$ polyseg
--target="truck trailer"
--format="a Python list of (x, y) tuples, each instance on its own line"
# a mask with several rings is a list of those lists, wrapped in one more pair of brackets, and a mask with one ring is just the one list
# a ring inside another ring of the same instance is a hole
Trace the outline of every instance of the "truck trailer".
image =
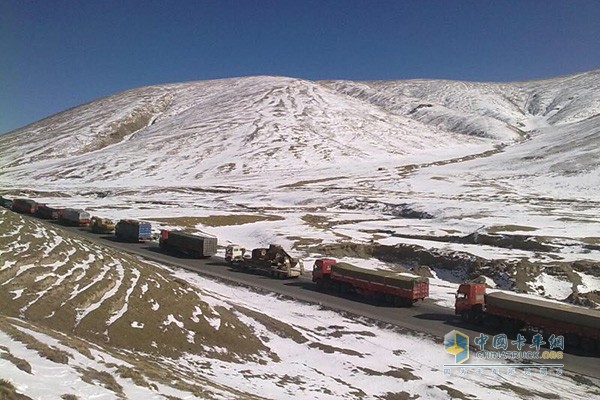
[(160, 248), (167, 251), (177, 251), (188, 255), (195, 258), (201, 258), (213, 256), (217, 251), (217, 238), (211, 236), (191, 234), (180, 231), (161, 230), (159, 241)]
[(12, 210), (19, 213), (26, 214), (34, 214), (37, 209), (37, 203), (33, 200), (21, 198), (17, 198), (12, 201)]
[(115, 235), (118, 240), (130, 242), (139, 242), (151, 240), (152, 238), (151, 224), (148, 222), (133, 220), (125, 219), (118, 222), (115, 227)]
[(234, 268), (267, 275), (277, 279), (298, 278), (304, 271), (302, 260), (291, 257), (280, 245), (272, 244), (267, 248), (257, 248), (252, 250), (251, 254), (246, 254), (244, 249), (236, 245), (231, 245), (226, 248), (226, 253), (225, 260)]
[(38, 204), (37, 211), (36, 209), (35, 215), (40, 218), (45, 219), (57, 220), (64, 211), (64, 209), (56, 208), (47, 206), (46, 204)]
[(478, 323), (485, 323), (506, 333), (514, 333), (522, 330), (550, 335), (561, 335), (565, 337), (566, 342), (572, 346), (580, 346), (587, 351), (593, 351), (600, 339), (600, 310), (592, 309), (564, 303), (560, 303), (513, 294), (501, 292), (486, 293), (486, 284), (479, 282), (468, 282), (460, 285), (456, 294), (455, 309), (455, 314), (461, 316), (464, 321)]
[(372, 270), (363, 268), (346, 263), (338, 262), (334, 259), (319, 259), (314, 262), (312, 279), (316, 284), (319, 291), (334, 291), (341, 295), (353, 292), (363, 296), (372, 298), (399, 306), (409, 306), (420, 300), (425, 299), (429, 294), (429, 282), (427, 278), (415, 276), (409, 276), (387, 271)]
[(81, 209), (65, 208), (62, 212), (62, 214), (59, 210), (59, 221), (66, 225), (77, 226), (89, 226), (91, 217), (89, 213)]
[(0, 206), (8, 209), (12, 209), (12, 200), (2, 197), (0, 197)]

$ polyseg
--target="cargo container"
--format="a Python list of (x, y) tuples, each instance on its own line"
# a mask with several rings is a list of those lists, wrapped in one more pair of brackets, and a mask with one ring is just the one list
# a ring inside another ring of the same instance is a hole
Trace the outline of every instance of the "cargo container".
[(59, 219), (62, 209), (50, 207), (45, 204), (38, 204), (38, 206), (35, 215), (43, 219), (53, 219), (51, 220)]
[(89, 226), (91, 217), (89, 213), (81, 209), (66, 208), (63, 210), (58, 211), (59, 215), (59, 221), (66, 225), (79, 226)]
[(423, 277), (403, 275), (396, 272), (372, 270), (363, 268), (331, 259), (317, 259), (313, 267), (313, 275), (312, 279), (317, 285), (317, 289), (321, 291), (334, 291), (339, 294), (354, 293), (400, 306), (408, 306), (429, 296), (429, 284), (428, 279)]
[(118, 222), (115, 227), (115, 235), (118, 240), (130, 242), (137, 242), (151, 240), (152, 238), (151, 224), (148, 222), (133, 220), (125, 219)]
[(267, 248), (259, 248), (253, 249), (250, 256), (245, 254), (245, 249), (236, 245), (231, 245), (226, 248), (226, 261), (234, 268), (257, 273), (265, 274), (277, 279), (297, 278), (303, 273), (304, 269), (302, 260), (291, 257), (280, 245), (272, 244)]
[(12, 210), (19, 213), (28, 214), (34, 214), (37, 209), (37, 204), (34, 200), (19, 198), (21, 199), (14, 199), (12, 202)]
[(215, 237), (203, 235), (198, 235), (177, 231), (161, 230), (159, 245), (161, 249), (181, 252), (193, 257), (199, 258), (213, 256), (217, 251), (217, 238)]
[(592, 309), (569, 304), (549, 301), (516, 294), (497, 292), (486, 294), (486, 287), (484, 282), (468, 282), (460, 285), (456, 294), (455, 309), (455, 314), (461, 316), (466, 322), (483, 322), (506, 333), (515, 332), (523, 330), (547, 334), (562, 335), (570, 345), (580, 346), (587, 351), (593, 350), (600, 341), (600, 310)]
[(12, 200), (2, 197), (0, 197), (0, 206), (8, 209), (12, 209)]

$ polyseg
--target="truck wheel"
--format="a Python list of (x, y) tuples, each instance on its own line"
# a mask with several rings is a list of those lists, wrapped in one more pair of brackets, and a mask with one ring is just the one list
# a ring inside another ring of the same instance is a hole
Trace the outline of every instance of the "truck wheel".
[(504, 333), (509, 334), (509, 335), (517, 332), (517, 325), (515, 320), (509, 318), (505, 318), (502, 322), (502, 328), (504, 332)]
[(396, 296), (395, 301), (395, 305), (401, 307), (408, 307), (412, 306), (413, 302), (409, 299), (403, 298), (399, 296)]
[(340, 287), (338, 282), (337, 281), (333, 281), (335, 282), (332, 282), (331, 287), (332, 291), (334, 291), (338, 296), (340, 293)]
[(501, 325), (501, 321), (500, 318), (494, 315), (486, 314), (484, 320), (484, 325), (496, 330), (500, 329)]
[(565, 345), (571, 348), (574, 347), (579, 347), (580, 343), (579, 335), (578, 337), (577, 335), (570, 333), (566, 334), (565, 335)]
[(470, 323), (472, 320), (472, 313), (469, 311), (462, 311), (461, 314), (461, 319), (465, 322)]
[(595, 341), (589, 338), (581, 338), (581, 348), (587, 353), (593, 353), (595, 350)]
[(317, 291), (322, 292), (324, 291), (324, 286), (323, 281), (319, 279), (319, 280), (316, 281), (316, 287)]

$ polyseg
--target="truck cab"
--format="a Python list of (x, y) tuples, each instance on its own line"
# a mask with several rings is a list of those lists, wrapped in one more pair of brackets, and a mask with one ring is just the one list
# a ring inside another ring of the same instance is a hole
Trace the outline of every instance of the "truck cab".
[(486, 287), (485, 283), (462, 283), (459, 287), (455, 296), (456, 297), (455, 304), (455, 314), (460, 315), (466, 320), (471, 320), (478, 317), (484, 309), (485, 303), (485, 297)]
[(246, 251), (243, 247), (236, 245), (230, 245), (226, 247), (225, 256), (225, 260), (227, 263), (232, 264), (235, 260), (239, 260), (243, 259), (244, 256)]
[(312, 280), (314, 282), (316, 282), (331, 274), (331, 266), (338, 262), (334, 259), (330, 259), (326, 258), (324, 259), (317, 259), (313, 265)]

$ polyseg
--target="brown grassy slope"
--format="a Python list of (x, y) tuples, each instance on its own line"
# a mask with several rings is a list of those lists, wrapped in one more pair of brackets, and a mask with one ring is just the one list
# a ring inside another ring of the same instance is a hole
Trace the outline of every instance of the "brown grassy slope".
[[(0, 214), (0, 285), (0, 314), (11, 317), (16, 317), (94, 342), (134, 351), (177, 358), (184, 352), (233, 361), (259, 361), (269, 351), (253, 333), (252, 329), (239, 321), (234, 312), (225, 307), (216, 311), (202, 300), (202, 292), (175, 278), (166, 270), (160, 269), (132, 256), (103, 248), (91, 242), (79, 239), (67, 231), (1, 209)], [(220, 318), (222, 322), (216, 330), (206, 319)], [(226, 353), (211, 348), (227, 348)]]

